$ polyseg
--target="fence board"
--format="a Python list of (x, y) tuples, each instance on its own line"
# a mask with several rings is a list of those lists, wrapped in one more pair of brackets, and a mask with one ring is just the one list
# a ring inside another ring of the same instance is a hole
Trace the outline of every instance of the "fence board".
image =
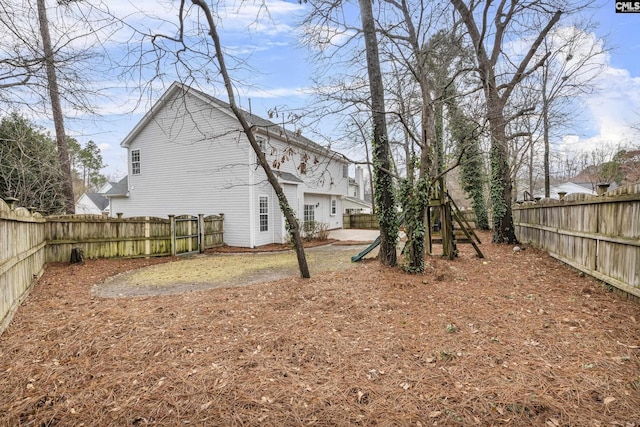
[(85, 258), (90, 259), (101, 258), (124, 257), (161, 256), (170, 255), (169, 246), (169, 219), (146, 217), (124, 218), (106, 218), (102, 216), (90, 215), (67, 215), (47, 218), (45, 225), (45, 234), (47, 241), (46, 258), (47, 262), (68, 262), (72, 248), (77, 247), (82, 248)]
[(224, 229), (223, 224), (224, 215), (213, 215), (211, 216), (204, 217), (203, 221), (204, 235), (204, 249), (207, 249), (224, 245), (223, 233)]
[(343, 214), (343, 228), (362, 229), (379, 229), (378, 217), (374, 214)]
[[(37, 213), (32, 215), (27, 209), (21, 208), (11, 209), (4, 201), (0, 200), (0, 235), (2, 239), (0, 246), (0, 334), (4, 331), (15, 311), (26, 296), (35, 278), (41, 276), (44, 270), (44, 265), (49, 262), (68, 262), (73, 248), (80, 247), (86, 259), (99, 258), (162, 256), (170, 255), (172, 237), (169, 219), (147, 217), (125, 218), (108, 218), (98, 215), (69, 215), (44, 218)], [(213, 215), (204, 218), (204, 247), (208, 248), (224, 245), (224, 217)], [(198, 250), (197, 237), (186, 240), (184, 246), (190, 250)], [(186, 227), (184, 232), (188, 233), (193, 224), (186, 222), (181, 227)]]
[(619, 188), (599, 196), (569, 195), (563, 201), (546, 199), (537, 203), (527, 202), (514, 208), (514, 223), (518, 239), (522, 242), (529, 242), (544, 249), (551, 255), (574, 267), (640, 298), (640, 183)]
[(22, 301), (26, 298), (35, 280), (42, 275), (44, 268), (45, 239), (42, 226), (45, 220), (38, 213), (32, 214), (24, 208), (11, 209), (4, 201), (0, 199), (0, 235), (2, 239), (0, 246), (0, 334), (5, 330)]

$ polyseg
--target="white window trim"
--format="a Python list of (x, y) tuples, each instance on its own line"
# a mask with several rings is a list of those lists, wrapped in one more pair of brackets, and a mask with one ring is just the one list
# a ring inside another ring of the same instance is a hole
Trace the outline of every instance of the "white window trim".
[[(315, 205), (311, 203), (306, 203), (305, 205), (304, 203), (303, 218), (303, 222), (305, 223), (313, 221), (315, 222)], [(308, 219), (308, 213), (312, 213), (313, 219)]]
[[(131, 150), (130, 154), (131, 174), (134, 175), (140, 175), (141, 173), (141, 154), (140, 149), (135, 149), (137, 150)], [(137, 156), (138, 160), (134, 162), (134, 153), (137, 153)], [(137, 164), (137, 172), (135, 172), (134, 165), (135, 164)]]
[(331, 196), (330, 212), (330, 216), (336, 216), (337, 214), (338, 209), (337, 204), (337, 200), (336, 196)]
[[(259, 217), (258, 226), (259, 224), (259, 232), (269, 232), (269, 200), (268, 196), (259, 196), (259, 201), (258, 205)], [(263, 216), (266, 216), (266, 227), (263, 231), (262, 226), (262, 222)], [(263, 206), (262, 204), (262, 200), (266, 201), (265, 202), (264, 206), (265, 212), (262, 211)]]

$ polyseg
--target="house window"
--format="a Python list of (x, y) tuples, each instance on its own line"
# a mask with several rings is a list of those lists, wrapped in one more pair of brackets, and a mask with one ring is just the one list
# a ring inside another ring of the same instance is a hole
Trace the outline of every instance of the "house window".
[(268, 231), (268, 198), (265, 196), (260, 196), (259, 201), (259, 214), (260, 230), (261, 232)]
[(348, 178), (348, 165), (343, 165), (343, 178)]
[(132, 175), (139, 175), (141, 170), (141, 161), (140, 150), (132, 150), (131, 153), (131, 167)]
[(315, 221), (315, 214), (314, 212), (315, 206), (311, 204), (305, 204), (304, 207), (304, 223), (307, 224), (311, 223)]
[(335, 216), (337, 213), (337, 201), (335, 197), (336, 196), (332, 196), (331, 201), (331, 216)]

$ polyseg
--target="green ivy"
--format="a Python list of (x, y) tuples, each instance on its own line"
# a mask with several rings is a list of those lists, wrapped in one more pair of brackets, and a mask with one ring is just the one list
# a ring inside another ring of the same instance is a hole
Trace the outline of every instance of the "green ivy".
[(460, 178), (462, 188), (471, 199), (472, 207), (476, 220), (476, 227), (480, 229), (488, 230), (489, 226), (487, 206), (485, 200), (485, 190), (486, 176), (483, 158), (479, 145), (477, 126), (460, 111), (455, 104), (449, 105), (449, 117), (452, 139), (457, 145), (457, 149), (463, 152), (460, 165), (461, 169)]
[[(384, 172), (379, 156), (374, 154), (373, 158), (374, 190), (374, 200), (376, 207), (376, 212), (381, 230), (385, 229), (390, 240), (389, 245), (396, 246), (398, 239), (399, 226), (395, 204), (393, 177), (388, 173)], [(372, 142), (373, 153), (378, 153), (380, 147), (373, 137)], [(391, 199), (391, 203), (387, 206), (383, 197), (386, 191)]]
[(498, 144), (493, 142), (490, 153), (491, 174), (490, 191), (490, 196), (493, 212), (494, 238), (494, 243), (504, 243), (505, 236), (502, 236), (501, 226), (505, 218), (507, 211), (507, 206), (504, 199), (504, 188), (505, 190), (504, 174), (506, 166), (502, 158)]
[[(426, 228), (424, 222), (424, 212), (429, 203), (430, 189), (430, 182), (428, 177), (418, 178), (415, 185), (409, 177), (401, 180), (399, 188), (399, 195), (400, 203), (403, 209), (405, 229), (407, 236), (407, 241), (406, 246), (409, 250), (405, 252), (406, 261), (405, 270), (410, 273), (416, 274), (424, 271), (424, 257)], [(415, 155), (411, 162), (416, 162)]]

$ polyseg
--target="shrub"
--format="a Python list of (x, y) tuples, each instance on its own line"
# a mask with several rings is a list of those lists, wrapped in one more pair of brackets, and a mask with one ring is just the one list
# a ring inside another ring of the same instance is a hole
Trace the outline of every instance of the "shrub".
[(328, 224), (314, 221), (308, 221), (303, 223), (303, 236), (306, 241), (314, 241), (312, 240), (326, 241), (329, 235)]

